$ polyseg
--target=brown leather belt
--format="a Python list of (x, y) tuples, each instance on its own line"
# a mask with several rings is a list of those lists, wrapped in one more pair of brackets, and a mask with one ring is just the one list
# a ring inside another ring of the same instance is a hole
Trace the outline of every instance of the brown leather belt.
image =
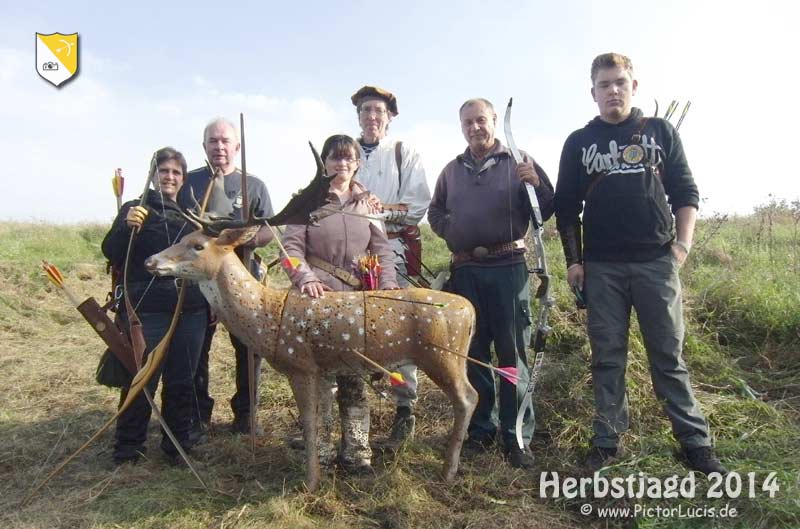
[(345, 283), (357, 289), (362, 289), (362, 283), (360, 279), (351, 273), (324, 260), (313, 256), (306, 256), (306, 260), (308, 264), (322, 270), (339, 279)]
[(404, 235), (403, 234), (402, 232), (390, 232), (386, 234), (388, 239), (395, 239), (400, 238)]
[(468, 261), (477, 260), (499, 256), (511, 253), (517, 250), (525, 250), (524, 238), (510, 242), (485, 247), (479, 246), (470, 251), (456, 252), (451, 255), (451, 264), (457, 264)]

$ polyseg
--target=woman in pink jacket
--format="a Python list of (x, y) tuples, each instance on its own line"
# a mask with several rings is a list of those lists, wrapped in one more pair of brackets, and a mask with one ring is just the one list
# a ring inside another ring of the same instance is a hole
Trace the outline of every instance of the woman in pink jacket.
[[(368, 254), (377, 255), (381, 270), (378, 279), (378, 289), (398, 289), (392, 252), (381, 221), (347, 214), (352, 213), (368, 216), (377, 212), (369, 203), (370, 192), (353, 178), (361, 164), (359, 146), (350, 136), (334, 134), (325, 141), (321, 154), (327, 175), (334, 175), (327, 200), (318, 213), (319, 221), (312, 225), (288, 225), (282, 240), (289, 255), (299, 259), (300, 263), (292, 279), (293, 285), (313, 298), (324, 296), (326, 290), (345, 291), (362, 290), (357, 259)], [(371, 450), (369, 444), (370, 419), (363, 373), (356, 362), (350, 365), (344, 364), (335, 379), (338, 386), (337, 397), (342, 425), (341, 449), (338, 458), (331, 436), (333, 419), (331, 413), (333, 376), (320, 392), (322, 406), (319, 442), (320, 463), (330, 466), (335, 462), (348, 472), (361, 473), (371, 471)]]

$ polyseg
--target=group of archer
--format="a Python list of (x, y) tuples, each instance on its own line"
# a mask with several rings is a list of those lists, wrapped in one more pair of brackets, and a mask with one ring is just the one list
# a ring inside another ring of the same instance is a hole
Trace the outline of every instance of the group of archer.
[[(533, 331), (546, 336), (546, 317), (532, 318), (529, 272), (525, 259), (525, 236), (533, 219), (534, 228), (555, 213), (568, 265), (567, 282), (586, 299), (596, 411), (586, 466), (593, 472), (623, 455), (620, 435), (629, 428), (625, 379), (631, 308), (636, 309), (649, 360), (655, 392), (670, 420), (688, 467), (704, 472), (726, 472), (712, 451), (708, 425), (693, 395), (682, 353), (684, 332), (678, 272), (691, 247), (699, 196), (676, 130), (664, 119), (646, 117), (631, 104), (638, 85), (630, 58), (610, 52), (594, 58), (591, 69), (592, 94), (600, 115), (568, 137), (562, 152), (556, 190), (541, 167), (508, 138), (508, 148), (494, 136), (498, 118), (492, 103), (481, 98), (467, 100), (457, 111), (467, 148), (442, 169), (431, 197), (419, 155), (410, 145), (387, 138), (388, 125), (398, 114), (397, 97), (384, 89), (366, 85), (352, 96), (362, 133), (358, 141), (342, 134), (327, 138), (320, 155), (331, 184), (323, 210), (344, 213), (320, 215), (315, 223), (286, 226), (283, 245), (299, 265), (291, 275), (294, 286), (311, 297), (324, 296), (326, 290), (359, 290), (359, 258), (373, 254), (381, 270), (376, 287), (388, 289), (413, 285), (420, 254), (418, 224), (427, 210), (430, 225), (452, 251), (448, 289), (468, 299), (476, 309), (477, 320), (469, 356), (483, 363), (492, 363), (492, 347), (499, 366), (516, 368), (517, 380), (496, 379), (494, 372), (476, 362), (468, 364), (468, 376), (480, 399), (469, 425), (465, 451), (475, 453), (501, 447), (506, 461), (516, 469), (534, 466), (530, 446), (534, 427), (529, 364), (526, 351)], [(153, 278), (143, 268), (144, 259), (179, 240), (190, 229), (180, 209), (197, 207), (200, 196), (208, 213), (236, 218), (274, 214), (264, 182), (247, 173), (244, 194), (241, 173), (234, 164), (241, 145), (236, 127), (221, 118), (207, 125), (202, 142), (211, 166), (187, 173), (185, 158), (171, 147), (157, 151), (157, 184), (143, 200), (125, 204), (103, 244), (103, 252), (116, 266), (128, 265), (126, 295), (141, 319), (148, 351), (164, 336), (177, 301), (174, 281)], [(180, 319), (163, 366), (163, 415), (181, 446), (188, 449), (204, 438), (214, 402), (208, 391), (208, 354), (214, 330), (206, 304), (197, 288), (188, 286)], [(345, 469), (359, 471), (370, 467), (369, 412), (363, 378), (357, 373), (336, 377), (343, 436), (338, 461)], [(143, 452), (150, 406), (141, 396), (117, 421), (114, 461), (137, 460)], [(247, 347), (231, 335), (236, 355), (236, 393), (231, 400), (235, 432), (251, 432), (258, 376), (247, 378)], [(398, 407), (387, 442), (397, 445), (415, 433), (416, 368), (409, 364), (399, 370), (407, 384), (395, 393)], [(250, 249), (268, 244), (274, 233), (265, 225), (249, 243)], [(127, 245), (132, 229), (139, 232), (129, 257)], [(166, 437), (161, 448), (174, 457), (175, 449)], [(255, 276), (260, 268), (246, 261)]]

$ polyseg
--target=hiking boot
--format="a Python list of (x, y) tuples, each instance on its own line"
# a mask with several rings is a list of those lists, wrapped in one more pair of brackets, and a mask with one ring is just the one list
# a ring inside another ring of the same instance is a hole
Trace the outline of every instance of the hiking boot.
[[(180, 468), (189, 468), (186, 462), (180, 454), (176, 451), (177, 452), (163, 452), (167, 464), (173, 467)], [(184, 451), (189, 455), (190, 451), (185, 448), (184, 447)]]
[(591, 474), (618, 461), (624, 454), (624, 449), (620, 447), (606, 447), (592, 446), (586, 458), (585, 467)]
[(683, 448), (678, 456), (686, 465), (690, 469), (707, 475), (713, 473), (718, 473), (724, 477), (729, 471), (724, 467), (714, 453), (713, 449), (708, 446), (702, 446), (693, 448)]
[(411, 407), (401, 406), (397, 409), (388, 437), (383, 440), (375, 442), (376, 447), (380, 449), (398, 449), (407, 441), (412, 440), (415, 432), (415, 417), (412, 413)]
[(208, 429), (209, 430), (207, 423), (198, 422), (193, 424), (188, 436), (188, 446), (193, 447), (202, 445), (208, 443), (209, 437)]
[(532, 469), (534, 466), (534, 457), (529, 447), (526, 446), (524, 449), (520, 449), (518, 445), (514, 444), (511, 448), (506, 451), (505, 458), (509, 465), (514, 468), (521, 469)]
[(113, 456), (112, 461), (115, 466), (119, 466), (127, 464), (136, 465), (142, 460), (142, 456), (138, 454), (133, 456)]
[[(239, 416), (234, 418), (234, 420), (231, 426), (231, 430), (235, 433), (250, 435), (250, 420), (249, 416)], [(264, 430), (256, 420), (255, 431), (255, 435), (259, 437), (264, 435)]]
[(128, 446), (124, 446), (115, 449), (112, 457), (113, 465), (118, 466), (129, 463), (133, 465), (137, 464), (145, 457), (146, 451), (146, 447), (133, 448)]
[(464, 442), (462, 449), (462, 454), (467, 457), (474, 457), (492, 450), (496, 444), (496, 441), (494, 437), (486, 437), (482, 438), (472, 437), (468, 437)]
[(369, 459), (362, 459), (355, 461), (346, 460), (338, 455), (334, 462), (336, 468), (349, 475), (354, 476), (359, 476), (374, 475), (375, 472)]

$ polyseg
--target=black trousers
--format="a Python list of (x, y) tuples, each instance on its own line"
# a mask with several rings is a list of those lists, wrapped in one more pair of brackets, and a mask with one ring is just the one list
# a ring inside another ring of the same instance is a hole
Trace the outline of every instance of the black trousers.
[[(163, 386), (161, 394), (161, 412), (166, 422), (181, 445), (185, 448), (189, 448), (188, 437), (192, 422), (194, 386), (193, 381), (202, 344), (203, 330), (207, 322), (207, 317), (204, 311), (182, 313), (165, 358), (155, 374), (148, 383), (148, 388), (154, 396), (158, 386), (159, 379), (163, 377)], [(141, 393), (117, 421), (115, 435), (114, 457), (124, 459), (135, 458), (139, 452), (143, 452), (151, 413), (151, 407), (145, 396)], [(147, 355), (156, 346), (166, 333), (172, 317), (172, 313), (143, 313), (138, 315), (142, 323)], [(177, 450), (162, 430), (161, 448), (168, 454), (176, 454)], [(127, 391), (123, 390), (122, 401)]]
[[(195, 407), (195, 416), (197, 420), (206, 423), (210, 422), (215, 400), (209, 395), (209, 353), (213, 337), (216, 331), (216, 324), (207, 327), (204, 337), (197, 369), (194, 379)], [(230, 339), (234, 349), (236, 362), (236, 392), (230, 400), (230, 404), (235, 417), (249, 417), (249, 384), (247, 368), (248, 347), (237, 338), (231, 334)], [(258, 389), (260, 378), (261, 356), (254, 356), (255, 388), (256, 399), (254, 406), (258, 406)]]

